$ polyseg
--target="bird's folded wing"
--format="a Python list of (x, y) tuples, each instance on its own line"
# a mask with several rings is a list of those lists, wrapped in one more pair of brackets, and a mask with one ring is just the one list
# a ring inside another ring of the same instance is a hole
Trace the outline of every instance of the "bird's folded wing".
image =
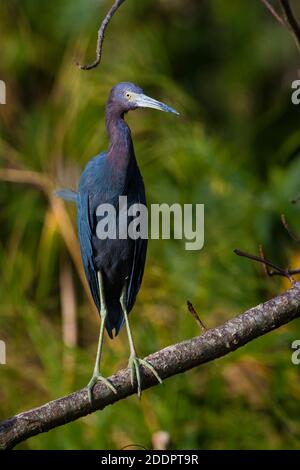
[(77, 199), (78, 213), (78, 232), (80, 244), (82, 259), (85, 272), (91, 292), (92, 296), (97, 307), (100, 312), (100, 300), (98, 278), (94, 263), (93, 251), (92, 244), (92, 229), (89, 216), (89, 198), (88, 194), (85, 195), (79, 194)]
[(127, 308), (129, 312), (131, 310), (135, 302), (136, 297), (140, 288), (143, 276), (144, 271), (147, 248), (147, 240), (139, 238), (135, 240), (134, 251), (134, 256), (132, 268), (130, 277), (129, 282), (127, 296)]
[[(142, 282), (145, 264), (147, 250), (147, 246), (148, 240), (141, 238), (137, 238), (134, 243), (134, 254), (130, 277), (129, 280), (127, 294), (127, 307), (129, 312), (131, 310), (135, 302), (136, 297), (138, 293)], [(137, 191), (138, 203), (146, 206), (146, 201), (144, 187), (142, 179), (138, 186)]]

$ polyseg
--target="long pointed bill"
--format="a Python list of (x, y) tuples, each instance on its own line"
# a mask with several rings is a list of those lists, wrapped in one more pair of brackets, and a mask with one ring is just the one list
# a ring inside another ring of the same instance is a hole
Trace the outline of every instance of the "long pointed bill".
[(135, 94), (134, 98), (135, 104), (136, 102), (137, 107), (150, 108), (156, 109), (159, 110), (170, 113), (175, 113), (173, 114), (179, 115), (179, 113), (174, 109), (170, 107), (165, 104), (158, 101), (143, 94)]

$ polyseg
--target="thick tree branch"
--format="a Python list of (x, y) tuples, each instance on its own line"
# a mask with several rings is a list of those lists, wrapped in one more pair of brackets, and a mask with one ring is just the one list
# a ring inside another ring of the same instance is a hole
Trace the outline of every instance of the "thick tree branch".
[[(284, 293), (228, 321), (221, 326), (207, 331), (202, 335), (191, 339), (165, 348), (147, 357), (163, 379), (186, 371), (201, 364), (209, 362), (226, 355), (258, 337), (263, 335), (300, 316), (300, 283), (294, 283), (293, 287)], [(94, 387), (94, 403), (92, 408), (89, 402), (86, 388), (72, 394), (50, 402), (42, 406), (20, 414), (0, 423), (0, 449), (9, 449), (30, 437), (68, 423), (97, 410), (101, 410), (110, 405), (135, 393), (130, 381), (130, 373), (127, 368), (118, 372), (109, 379), (117, 390), (117, 395), (113, 394), (106, 386), (100, 383)], [(145, 370), (143, 384), (144, 389), (156, 385), (156, 381), (153, 375)]]
[(107, 14), (102, 22), (98, 31), (98, 37), (96, 51), (96, 58), (94, 62), (90, 64), (83, 65), (77, 64), (80, 69), (85, 70), (90, 70), (97, 67), (100, 63), (102, 54), (102, 48), (106, 29), (112, 18), (115, 13), (121, 5), (126, 0), (116, 0)]

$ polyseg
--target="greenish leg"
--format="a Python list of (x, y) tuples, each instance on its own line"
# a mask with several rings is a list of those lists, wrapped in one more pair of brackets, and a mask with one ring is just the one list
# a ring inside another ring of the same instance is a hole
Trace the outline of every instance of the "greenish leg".
[(128, 319), (126, 296), (127, 287), (125, 283), (120, 300), (121, 305), (124, 315), (127, 333), (129, 342), (130, 350), (130, 356), (129, 360), (128, 365), (131, 371), (131, 382), (134, 386), (134, 377), (136, 377), (137, 385), (137, 389), (138, 397), (141, 398), (141, 381), (140, 366), (143, 366), (152, 372), (152, 373), (156, 378), (159, 383), (162, 383), (162, 380), (153, 366), (145, 360), (138, 357), (137, 356), (136, 350), (133, 339)]
[(100, 309), (101, 321), (99, 337), (95, 364), (92, 378), (91, 379), (87, 386), (88, 391), (88, 395), (90, 403), (92, 404), (92, 395), (93, 389), (96, 383), (100, 381), (104, 383), (112, 392), (116, 394), (117, 392), (115, 388), (106, 378), (101, 375), (100, 370), (100, 365), (102, 353), (103, 341), (104, 336), (105, 322), (107, 315), (107, 310), (104, 293), (103, 280), (101, 272), (98, 272), (99, 291), (100, 297)]

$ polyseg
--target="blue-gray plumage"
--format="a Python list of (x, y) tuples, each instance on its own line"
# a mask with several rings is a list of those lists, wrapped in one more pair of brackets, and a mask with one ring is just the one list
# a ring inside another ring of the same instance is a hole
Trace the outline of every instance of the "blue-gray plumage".
[(115, 393), (114, 387), (100, 374), (99, 364), (101, 357), (104, 326), (111, 338), (119, 332), (122, 326), (126, 324), (131, 353), (129, 363), (132, 370), (132, 380), (136, 376), (139, 396), (141, 392), (141, 384), (139, 366), (143, 365), (152, 371), (160, 382), (159, 376), (151, 365), (145, 361), (137, 357), (128, 321), (128, 315), (133, 307), (142, 282), (147, 248), (147, 240), (141, 238), (133, 239), (129, 237), (124, 239), (116, 238), (99, 239), (96, 232), (98, 220), (96, 213), (97, 209), (100, 205), (109, 203), (116, 209), (118, 226), (118, 218), (119, 196), (126, 196), (128, 208), (135, 203), (146, 204), (144, 184), (135, 156), (130, 129), (124, 119), (124, 113), (142, 107), (148, 107), (178, 114), (175, 110), (145, 95), (142, 89), (130, 83), (126, 82), (116, 86), (111, 90), (106, 109), (106, 126), (110, 143), (109, 149), (92, 159), (87, 165), (81, 176), (77, 193), (67, 190), (59, 190), (56, 194), (64, 199), (77, 203), (78, 233), (83, 265), (93, 299), (102, 318), (96, 362), (92, 379), (88, 385), (90, 401), (93, 387), (97, 381), (101, 380)]

